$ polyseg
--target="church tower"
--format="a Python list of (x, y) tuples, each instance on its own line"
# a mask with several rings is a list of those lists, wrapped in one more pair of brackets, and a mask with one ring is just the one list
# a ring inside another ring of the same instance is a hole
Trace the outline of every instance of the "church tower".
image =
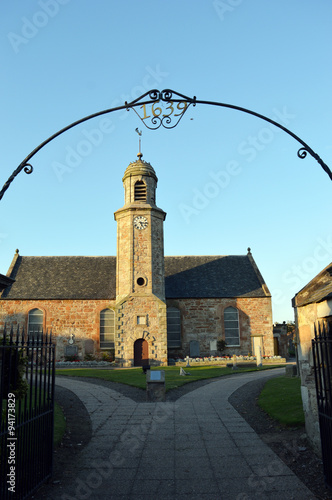
[(125, 202), (123, 207), (115, 212), (114, 216), (117, 223), (117, 260), (116, 299), (118, 315), (118, 326), (115, 341), (115, 355), (123, 366), (138, 366), (146, 364), (167, 364), (167, 340), (164, 261), (163, 223), (167, 214), (156, 206), (156, 189), (158, 180), (153, 167), (142, 159), (142, 154), (139, 152), (137, 161), (129, 164), (122, 179), (125, 193)]

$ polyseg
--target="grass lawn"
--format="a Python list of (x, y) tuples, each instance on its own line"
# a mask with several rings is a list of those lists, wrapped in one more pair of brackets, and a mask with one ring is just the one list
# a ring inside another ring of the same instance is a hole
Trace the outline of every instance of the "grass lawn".
[(262, 392), (261, 392), (258, 403), (261, 408), (273, 418), (277, 420), (282, 424), (288, 426), (300, 426), (304, 425), (304, 416), (300, 388), (300, 378), (295, 377), (291, 378), (283, 376), (267, 381)]
[[(205, 379), (221, 377), (222, 376), (252, 371), (260, 371), (266, 369), (276, 368), (285, 365), (273, 365), (260, 368), (239, 368), (235, 371), (228, 367), (202, 366), (186, 367), (183, 369), (191, 375), (183, 376), (180, 375), (180, 367), (174, 366), (155, 368), (155, 370), (165, 370), (166, 387), (166, 391), (179, 387), (187, 383)], [(142, 389), (146, 389), (146, 377), (143, 372), (141, 367), (137, 368), (104, 370), (102, 369), (86, 369), (82, 368), (64, 369), (56, 370), (56, 375), (60, 375), (86, 377), (100, 378), (104, 380), (121, 383), (137, 387)]]

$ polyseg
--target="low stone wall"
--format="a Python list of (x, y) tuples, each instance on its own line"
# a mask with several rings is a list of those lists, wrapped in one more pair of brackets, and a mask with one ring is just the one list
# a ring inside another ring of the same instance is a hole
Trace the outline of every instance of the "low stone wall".
[(74, 368), (104, 368), (102, 369), (110, 368), (116, 366), (112, 363), (105, 361), (59, 361), (55, 363), (55, 367), (59, 369)]
[[(235, 356), (230, 358), (218, 357), (193, 358), (183, 359), (169, 360), (169, 366), (187, 366), (188, 362), (190, 366), (222, 366), (233, 365), (235, 361), (235, 363), (242, 366), (249, 365), (256, 363), (256, 357)], [(262, 362), (263, 366), (269, 365), (280, 364), (285, 364), (287, 359), (280, 356), (262, 357)]]
[[(190, 366), (220, 366), (224, 367), (229, 366), (233, 366), (234, 362), (239, 367), (252, 366), (256, 364), (256, 357), (247, 357), (237, 356), (239, 357), (227, 358), (218, 357), (212, 358), (189, 358), (185, 360), (178, 359), (168, 363), (168, 366), (178, 366), (187, 367), (188, 361)], [(119, 368), (120, 365), (115, 362), (99, 361), (60, 361), (55, 363), (56, 368), (104, 368)], [(286, 359), (279, 356), (272, 356), (274, 357), (263, 358), (262, 361), (263, 366), (279, 364), (286, 364)]]

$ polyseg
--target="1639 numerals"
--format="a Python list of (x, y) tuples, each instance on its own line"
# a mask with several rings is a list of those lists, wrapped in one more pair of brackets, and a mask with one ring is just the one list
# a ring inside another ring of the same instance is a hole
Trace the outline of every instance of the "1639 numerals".
[(164, 102), (159, 100), (154, 102), (151, 107), (151, 111), (147, 108), (149, 105), (144, 104), (139, 108), (143, 110), (143, 115), (140, 119), (145, 120), (152, 117), (151, 116), (159, 118), (171, 117), (172, 115), (175, 117), (181, 117), (184, 113), (188, 107), (188, 103), (184, 101), (179, 102), (175, 103), (172, 101), (166, 102), (167, 106), (163, 107), (162, 105)]

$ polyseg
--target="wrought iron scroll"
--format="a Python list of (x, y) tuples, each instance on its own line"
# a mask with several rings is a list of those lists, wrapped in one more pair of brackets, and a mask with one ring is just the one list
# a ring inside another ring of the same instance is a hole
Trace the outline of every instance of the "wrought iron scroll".
[[(23, 171), (28, 174), (33, 173), (33, 166), (29, 163), (32, 157), (50, 142), (68, 130), (86, 121), (101, 115), (106, 114), (125, 109), (128, 110), (133, 109), (145, 126), (151, 130), (156, 130), (162, 127), (169, 129), (176, 127), (181, 120), (191, 104), (195, 106), (198, 104), (224, 107), (250, 114), (270, 123), (282, 130), (299, 142), (302, 147), (297, 151), (298, 158), (305, 159), (308, 153), (318, 162), (332, 181), (332, 172), (324, 161), (300, 138), (288, 129), (275, 121), (263, 115), (245, 108), (229, 104), (219, 102), (199, 100), (194, 97), (192, 98), (169, 89), (162, 90), (152, 89), (131, 102), (125, 102), (124, 105), (104, 110), (87, 116), (68, 125), (51, 136), (34, 149), (21, 163), (13, 172), (4, 185), (0, 193), (0, 200), (18, 174)], [(151, 105), (151, 114), (148, 116), (146, 106)], [(135, 110), (140, 107), (143, 111), (143, 117)]]
[[(187, 96), (180, 94), (170, 90), (162, 90), (164, 91), (152, 90), (148, 94), (152, 101), (151, 110), (147, 110), (147, 104), (141, 102), (147, 94), (145, 94), (129, 104), (126, 102), (128, 112), (131, 108), (142, 122), (147, 129), (154, 130), (158, 130), (161, 126), (167, 129), (175, 128), (183, 117), (191, 104), (196, 105), (196, 96), (192, 99)], [(134, 103), (136, 107), (142, 108), (142, 113), (140, 114), (133, 105)]]

